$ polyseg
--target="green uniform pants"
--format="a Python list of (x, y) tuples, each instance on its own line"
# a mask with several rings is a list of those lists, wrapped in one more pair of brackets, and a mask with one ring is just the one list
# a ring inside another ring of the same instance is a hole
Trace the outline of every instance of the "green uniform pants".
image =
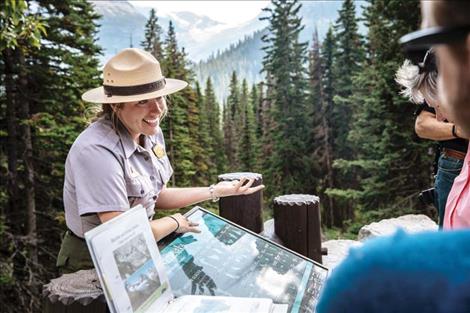
[(95, 267), (94, 266), (85, 240), (77, 237), (68, 230), (64, 236), (58, 256), (56, 265), (59, 269), (62, 274), (75, 272), (79, 270), (91, 269)]

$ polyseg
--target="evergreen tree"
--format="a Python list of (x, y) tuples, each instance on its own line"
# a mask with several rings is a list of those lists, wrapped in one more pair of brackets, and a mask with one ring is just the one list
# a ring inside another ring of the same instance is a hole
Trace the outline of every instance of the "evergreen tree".
[[(172, 177), (172, 185), (185, 186), (192, 186), (198, 170), (197, 166), (194, 162), (196, 153), (201, 153), (202, 149), (199, 142), (195, 139), (196, 135), (195, 132), (199, 127), (195, 117), (190, 114), (196, 114), (196, 99), (195, 94), (192, 88), (188, 87), (177, 93), (172, 94), (167, 98), (169, 110), (167, 115), (162, 122), (162, 127), (166, 141), (167, 153), (174, 170), (174, 174)], [(189, 69), (184, 51), (179, 51), (173, 24), (170, 20), (164, 47), (164, 55), (162, 63), (162, 68), (165, 76), (192, 82), (192, 74)]]
[[(331, 125), (334, 125), (331, 134), (333, 139), (332, 144), (333, 157), (335, 160), (350, 159), (354, 158), (354, 146), (347, 139), (351, 126), (351, 117), (354, 109), (355, 103), (347, 100), (352, 94), (353, 79), (358, 73), (364, 60), (364, 56), (363, 41), (358, 32), (358, 20), (355, 14), (355, 6), (352, 0), (345, 0), (339, 12), (339, 17), (335, 25), (335, 38), (336, 42), (334, 54), (333, 70), (334, 84), (334, 92)], [(354, 218), (352, 204), (348, 197), (349, 193), (338, 192), (342, 189), (356, 188), (357, 184), (356, 179), (353, 172), (340, 172), (336, 169), (333, 174), (334, 188), (329, 187), (327, 191), (328, 197), (335, 197), (334, 218), (334, 224), (342, 228), (344, 220), (351, 220)]]
[[(2, 18), (10, 12), (8, 6), (15, 3), (10, 9), (19, 10), (21, 22), (17, 26), (40, 18), (47, 27), (47, 31), (40, 42), (40, 28), (30, 25), (14, 36), (19, 46), (12, 55), (4, 50), (1, 68), (5, 69), (5, 90), (8, 105), (14, 105), (8, 112), (16, 115), (16, 119), (8, 130), (8, 135), (16, 144), (7, 148), (17, 152), (16, 168), (18, 189), (24, 196), (14, 200), (14, 207), (8, 206), (11, 213), (8, 218), (10, 236), (2, 247), (12, 249), (9, 264), (1, 263), (2, 270), (0, 281), (2, 291), (2, 302), (7, 304), (6, 311), (39, 311), (41, 306), (40, 295), (42, 284), (56, 274), (55, 261), (60, 242), (61, 228), (63, 228), (62, 190), (65, 159), (70, 145), (86, 124), (86, 120), (83, 116), (87, 108), (80, 99), (83, 90), (94, 87), (99, 84), (98, 61), (96, 57), (100, 50), (95, 44), (96, 26), (97, 16), (88, 2), (68, 0), (60, 3), (42, 0), (37, 2), (30, 8), (25, 7), (23, 1), (8, 1), (2, 13)], [(41, 43), (41, 49), (33, 51), (31, 41), (36, 44)], [(13, 93), (9, 93), (8, 86), (16, 86)], [(2, 44), (9, 41), (4, 41), (2, 27)], [(8, 28), (11, 36), (13, 28)], [(4, 274), (13, 276), (3, 278)], [(3, 296), (10, 295), (6, 301)], [(14, 75), (9, 77), (8, 70)]]
[[(327, 103), (328, 95), (325, 96), (324, 87), (331, 84), (331, 71), (333, 47), (331, 28), (325, 39), (323, 50), (321, 56), (318, 34), (315, 29), (312, 40), (312, 47), (309, 53), (309, 98), (308, 96), (310, 122), (311, 127), (308, 145), (308, 151), (310, 152), (309, 169), (312, 178), (309, 180), (309, 184), (312, 188), (314, 194), (319, 195), (323, 201), (321, 202), (323, 209), (323, 221), (327, 226), (331, 227), (333, 222), (333, 199), (325, 193), (326, 189), (333, 187), (333, 161), (331, 131), (331, 102)], [(326, 63), (322, 58), (322, 54), (326, 58)]]
[(264, 95), (264, 83), (262, 80), (261, 82), (257, 84), (253, 84), (252, 89), (251, 95), (252, 95), (255, 118), (256, 132), (256, 136), (258, 139), (258, 141), (260, 141), (262, 137), (262, 127), (263, 121), (262, 106)]
[(209, 77), (206, 82), (206, 88), (204, 94), (205, 95), (204, 102), (205, 115), (208, 123), (207, 130), (208, 128), (208, 145), (210, 158), (215, 165), (209, 169), (210, 176), (210, 181), (217, 181), (217, 175), (223, 174), (225, 170), (226, 158), (225, 160), (224, 145), (224, 140), (221, 125), (221, 117), (219, 105), (216, 100), (216, 99), (211, 80)]
[(237, 155), (238, 142), (239, 138), (237, 132), (239, 128), (236, 123), (239, 122), (240, 102), (240, 94), (238, 80), (236, 72), (233, 72), (232, 74), (229, 88), (230, 90), (226, 105), (224, 109), (224, 141), (225, 153), (227, 158), (228, 164), (228, 169), (231, 171), (238, 171), (239, 162), (237, 158), (238, 154)]
[[(274, 94), (273, 86), (272, 82), (272, 78), (267, 72), (266, 83), (266, 92), (265, 96), (261, 98), (260, 107), (259, 113), (261, 117), (260, 119), (261, 123), (261, 146), (260, 153), (264, 156), (271, 156), (273, 149), (273, 140), (274, 140), (272, 135), (275, 129), (275, 122), (273, 118), (272, 106), (272, 101)], [(262, 168), (262, 172), (263, 174), (267, 172), (267, 169), (271, 168), (271, 159), (267, 157), (264, 157), (259, 160), (259, 167)]]
[(310, 179), (309, 183), (315, 194), (319, 195), (322, 200), (323, 214), (323, 222), (329, 227), (334, 226), (336, 206), (334, 199), (326, 192), (335, 186), (335, 174), (333, 169), (334, 145), (333, 129), (335, 128), (337, 123), (343, 122), (335, 119), (333, 114), (334, 106), (333, 99), (335, 78), (333, 69), (334, 65), (335, 41), (332, 28), (330, 27), (320, 50), (320, 45), (317, 32), (314, 32), (312, 40), (312, 47), (309, 53), (309, 97), (308, 97), (310, 121), (310, 137), (308, 143), (308, 150), (310, 153), (309, 168), (313, 179)]
[(415, 204), (417, 193), (430, 184), (429, 166), (430, 161), (426, 151), (426, 144), (417, 141), (413, 133), (414, 127), (414, 106), (399, 96), (399, 89), (394, 80), (395, 71), (403, 61), (398, 42), (399, 37), (418, 27), (419, 15), (418, 2), (372, 0), (365, 13), (369, 30), (368, 37), (369, 51), (367, 63), (354, 81), (353, 94), (348, 101), (357, 103), (357, 109), (353, 117), (354, 122), (349, 137), (357, 150), (357, 160), (342, 163), (338, 165), (357, 171), (360, 178), (360, 188), (349, 191), (350, 196), (356, 199), (363, 210), (371, 211), (378, 216), (396, 215), (412, 209)]
[[(201, 165), (197, 166), (199, 171), (198, 175), (204, 178), (203, 179), (204, 184), (213, 181), (214, 174), (216, 171), (215, 164), (213, 156), (214, 156), (213, 146), (211, 145), (211, 141), (209, 125), (209, 113), (206, 106), (206, 100), (204, 96), (201, 91), (200, 84), (196, 81), (195, 85), (196, 99), (196, 105), (199, 112), (199, 125), (197, 137), (196, 139), (199, 141), (201, 150)], [(204, 172), (201, 171), (204, 169)]]
[(156, 59), (160, 61), (163, 57), (163, 52), (161, 38), (162, 33), (162, 29), (158, 23), (158, 18), (156, 15), (156, 11), (152, 8), (150, 11), (150, 16), (145, 26), (145, 39), (141, 42), (141, 46), (147, 51), (151, 53)]
[[(239, 107), (243, 110), (240, 120), (240, 130), (239, 134), (240, 138), (237, 151), (238, 153), (238, 159), (240, 163), (240, 171), (247, 171), (251, 172), (255, 170), (257, 153), (257, 146), (255, 134), (255, 128), (253, 107), (253, 103), (257, 99), (253, 100), (253, 94), (249, 95), (248, 90), (248, 86), (245, 78), (242, 83), (241, 94), (241, 103), (245, 103)], [(256, 98), (256, 88), (254, 94)]]
[(334, 27), (335, 33), (336, 46), (334, 59), (334, 78), (335, 84), (334, 88), (335, 92), (333, 113), (333, 117), (337, 122), (333, 130), (334, 144), (334, 158), (351, 159), (353, 148), (348, 144), (347, 139), (350, 127), (350, 120), (353, 112), (352, 108), (353, 104), (344, 100), (352, 94), (352, 80), (361, 68), (364, 58), (363, 41), (358, 31), (358, 20), (355, 14), (355, 6), (353, 0), (344, 0), (342, 7), (339, 11), (339, 17)]
[(235, 108), (234, 125), (235, 123), (235, 138), (237, 139), (235, 143), (236, 157), (237, 163), (240, 168), (241, 164), (242, 166), (240, 157), (244, 154), (240, 150), (241, 143), (243, 134), (245, 132), (244, 125), (246, 118), (246, 108), (248, 104), (249, 98), (248, 83), (247, 85), (246, 79), (243, 79), (239, 87), (239, 93), (238, 104)]
[(284, 193), (297, 193), (307, 192), (309, 187), (304, 184), (307, 175), (304, 154), (306, 150), (307, 133), (306, 100), (307, 81), (304, 65), (306, 61), (306, 43), (299, 42), (299, 34), (303, 27), (298, 13), (301, 6), (297, 1), (289, 2), (272, 0), (273, 8), (264, 9), (270, 16), (263, 18), (269, 20), (269, 34), (263, 37), (264, 47), (266, 54), (263, 61), (263, 69), (272, 79), (272, 106), (271, 110), (274, 123), (274, 128), (270, 134), (273, 143), (272, 154), (268, 156), (270, 166), (266, 169), (267, 183), (272, 184), (270, 188), (272, 195)]
[(192, 143), (192, 152), (194, 156), (192, 161), (196, 171), (191, 180), (191, 186), (196, 186), (207, 185), (209, 181), (209, 170), (212, 166), (212, 163), (210, 159), (210, 155), (207, 150), (208, 144), (208, 138), (207, 127), (205, 126), (206, 122), (203, 115), (203, 109), (204, 100), (200, 91), (200, 87), (196, 83), (196, 90), (189, 89), (185, 92), (186, 96), (186, 100), (188, 103), (188, 124), (189, 136)]

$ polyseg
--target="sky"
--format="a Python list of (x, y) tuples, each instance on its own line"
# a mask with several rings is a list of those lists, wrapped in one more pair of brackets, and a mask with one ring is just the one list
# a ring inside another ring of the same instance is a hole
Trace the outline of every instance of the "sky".
[(174, 0), (172, 1), (130, 1), (134, 7), (138, 8), (141, 7), (152, 7), (158, 10), (157, 11), (158, 15), (164, 15), (168, 13), (180, 11), (188, 11), (200, 15), (205, 15), (216, 21), (227, 24), (231, 26), (237, 26), (256, 17), (261, 11), (265, 7), (271, 2), (269, 1), (254, 0), (236, 1), (190, 1)]

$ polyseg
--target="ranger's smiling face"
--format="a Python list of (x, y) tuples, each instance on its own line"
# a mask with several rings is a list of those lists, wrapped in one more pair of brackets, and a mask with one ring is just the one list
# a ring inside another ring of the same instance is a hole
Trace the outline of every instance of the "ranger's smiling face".
[(129, 102), (124, 104), (117, 112), (118, 116), (120, 120), (128, 130), (135, 142), (138, 143), (139, 137), (141, 134), (148, 135), (154, 135), (157, 133), (160, 120), (166, 109), (166, 102), (163, 96), (156, 98), (144, 100), (136, 102)]

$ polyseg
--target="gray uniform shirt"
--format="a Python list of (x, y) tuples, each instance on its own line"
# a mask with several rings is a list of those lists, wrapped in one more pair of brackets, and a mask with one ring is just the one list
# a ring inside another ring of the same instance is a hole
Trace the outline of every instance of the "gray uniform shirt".
[(110, 120), (102, 118), (90, 125), (86, 130), (81, 133), (72, 146), (67, 157), (65, 167), (65, 178), (63, 195), (67, 227), (79, 237), (84, 237), (84, 233), (100, 224), (101, 224), (96, 212), (119, 211), (124, 211), (141, 203), (146, 209), (149, 217), (153, 216), (156, 201), (160, 192), (173, 173), (169, 160), (165, 152), (165, 145), (161, 128), (155, 136), (145, 136), (143, 147), (135, 143), (126, 129), (121, 126), (114, 130)]

